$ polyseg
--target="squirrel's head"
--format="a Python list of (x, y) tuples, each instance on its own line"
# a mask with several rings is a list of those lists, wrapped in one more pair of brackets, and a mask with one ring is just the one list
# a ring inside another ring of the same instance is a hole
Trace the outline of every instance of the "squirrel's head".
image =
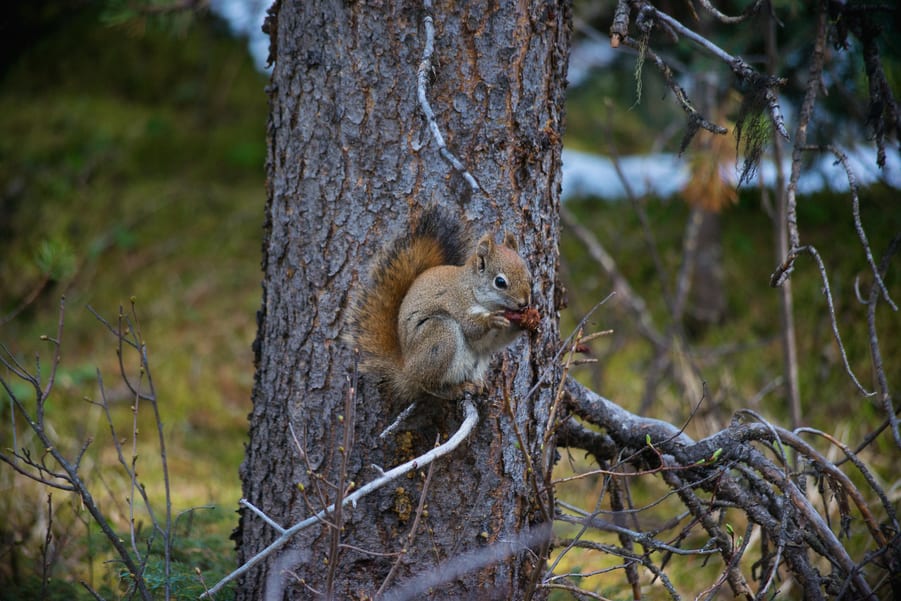
[(485, 235), (478, 242), (472, 266), (478, 285), (474, 287), (477, 301), (484, 306), (494, 309), (522, 310), (529, 306), (531, 297), (531, 276), (524, 261), (517, 251), (519, 246), (511, 233), (505, 233), (503, 243), (496, 244), (491, 235)]

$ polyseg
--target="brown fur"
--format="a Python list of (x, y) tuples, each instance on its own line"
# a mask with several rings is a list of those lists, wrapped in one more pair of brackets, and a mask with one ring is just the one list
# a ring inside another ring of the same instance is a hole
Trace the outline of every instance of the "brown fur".
[(399, 237), (375, 258), (369, 284), (361, 287), (351, 315), (351, 338), (361, 354), (360, 370), (380, 375), (383, 390), (394, 399), (408, 401), (424, 396), (448, 399), (460, 398), (464, 392), (479, 392), (491, 356), (514, 340), (521, 331), (520, 324), (505, 317), (505, 311), (522, 311), (529, 305), (531, 278), (525, 263), (516, 251), (515, 238), (505, 234), (503, 244), (496, 244), (491, 235), (483, 236), (475, 247), (471, 247), (467, 233), (462, 224), (435, 206), (424, 212), (410, 235)]

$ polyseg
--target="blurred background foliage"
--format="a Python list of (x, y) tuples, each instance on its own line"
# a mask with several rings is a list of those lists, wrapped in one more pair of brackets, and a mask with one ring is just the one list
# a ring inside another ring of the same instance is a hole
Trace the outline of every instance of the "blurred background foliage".
[[(124, 3), (68, 1), (20, 2), (4, 6), (0, 89), (0, 341), (30, 368), (40, 351), (45, 377), (52, 349), (38, 337), (55, 334), (60, 296), (66, 296), (63, 362), (47, 415), (62, 441), (75, 451), (88, 436), (95, 439), (83, 468), (102, 505), (126, 532), (128, 479), (118, 472), (102, 413), (81, 398), (98, 399), (95, 367), (102, 371), (120, 434), (129, 435), (132, 400), (119, 380), (115, 338), (86, 310), (89, 305), (115, 325), (119, 310), (134, 296), (164, 414), (176, 513), (206, 505), (178, 523), (177, 559), (192, 587), (181, 587), (179, 598), (196, 598), (202, 589), (193, 567), (204, 568), (207, 580), (233, 566), (231, 532), (240, 491), (237, 469), (242, 458), (253, 373), (251, 348), (260, 298), (259, 256), (262, 238), (267, 77), (254, 66), (244, 40), (233, 37), (227, 24), (207, 12), (149, 16), (123, 13)], [(40, 554), (47, 522), (46, 492), (4, 467), (0, 472), (0, 599), (20, 599), (39, 594)], [(121, 585), (99, 532), (92, 530), (87, 516), (62, 493), (54, 491), (53, 552), (54, 599), (86, 594), (77, 581), (115, 590)], [(161, 475), (153, 421), (142, 415), (138, 472), (154, 502), (162, 503)], [(3, 446), (12, 447), (10, 404), (4, 395), (1, 407)], [(31, 443), (20, 421), (18, 446)], [(15, 389), (28, 399), (27, 386)]]
[[(116, 342), (87, 309), (88, 305), (114, 323), (120, 307), (135, 300), (164, 414), (176, 513), (199, 507), (180, 518), (176, 543), (180, 598), (194, 598), (201, 589), (195, 566), (209, 585), (233, 565), (231, 533), (240, 491), (237, 469), (243, 455), (253, 371), (251, 350), (259, 301), (266, 141), (266, 76), (256, 68), (243, 41), (210, 12), (159, 10), (176, 3), (72, 0), (8, 3), (0, 25), (0, 342), (27, 365), (50, 348), (39, 337), (55, 333), (60, 296), (67, 296), (62, 367), (48, 416), (62, 442), (76, 450), (88, 436), (95, 439), (83, 469), (123, 533), (127, 528), (127, 479), (118, 474), (101, 411), (81, 399), (96, 398), (98, 368), (114, 401), (118, 431), (130, 433), (131, 401), (117, 378)], [(720, 225), (723, 306), (714, 321), (686, 322), (691, 349), (679, 348), (652, 402), (641, 402), (655, 355), (616, 298), (593, 315), (591, 327), (616, 331), (591, 345), (600, 364), (579, 374), (599, 391), (630, 409), (677, 423), (686, 421), (706, 382), (707, 396), (687, 431), (699, 437), (724, 425), (738, 407), (749, 407), (786, 424), (789, 410), (777, 384), (782, 373), (777, 294), (767, 283), (777, 263), (771, 222), (760, 190), (723, 185), (716, 169), (696, 175), (684, 197), (713, 198)], [(54, 557), (49, 598), (85, 596), (80, 579), (115, 598), (123, 586), (99, 536), (80, 506), (55, 491), (52, 545), (44, 545), (48, 519), (46, 490), (0, 467), (0, 599), (39, 598), (42, 557)], [(642, 101), (636, 103), (635, 54), (624, 50), (592, 68), (568, 90), (566, 146), (599, 154), (677, 151), (686, 118), (651, 65), (644, 65)], [(663, 332), (669, 327), (666, 294), (681, 266), (685, 224), (692, 210), (681, 196), (664, 199), (569, 198), (567, 208), (603, 242)], [(815, 268), (808, 263), (794, 275), (804, 409), (809, 423), (854, 444), (883, 419), (878, 408), (856, 392), (840, 365)], [(799, 212), (803, 239), (820, 247), (828, 268), (849, 355), (858, 374), (869, 379), (864, 308), (854, 298), (854, 277), (867, 275), (863, 252), (854, 232), (848, 193), (824, 191), (801, 200)], [(817, 136), (825, 140), (862, 140), (866, 88), (860, 61), (852, 51), (835, 60)], [(569, 328), (613, 287), (579, 242), (565, 230), (562, 251), (570, 304), (563, 323)], [(793, 24), (780, 38), (780, 73), (789, 77), (784, 99), (790, 111), (805, 83), (810, 35), (803, 2), (777, 1), (774, 9)], [(877, 257), (901, 228), (898, 191), (879, 183), (861, 192), (862, 219)], [(692, 164), (735, 166), (734, 139), (699, 134), (684, 158)], [(606, 35), (615, 3), (575, 2), (577, 43)], [(683, 45), (668, 43), (669, 56), (682, 74), (698, 73), (715, 82), (730, 81), (727, 70)], [(710, 29), (704, 33), (760, 65), (765, 52), (758, 29)], [(163, 501), (151, 422), (142, 417), (140, 473), (154, 502)], [(898, 499), (897, 451), (883, 435), (865, 456)], [(703, 96), (707, 113), (727, 122), (735, 118), (739, 95), (717, 82), (709, 94), (691, 86), (688, 93)], [(880, 312), (881, 342), (891, 375), (901, 368), (901, 318)], [(598, 497), (598, 481), (581, 480), (560, 487), (561, 499), (583, 505)], [(886, 68), (894, 85), (899, 79), (898, 36), (886, 42)], [(4, 446), (12, 446), (10, 403), (2, 397), (0, 431)], [(558, 569), (575, 570), (580, 562), (604, 562), (593, 555), (570, 554)], [(585, 585), (614, 598), (626, 598), (626, 585)], [(687, 4), (662, 2), (659, 6), (690, 22)], [(688, 565), (672, 580), (692, 586), (697, 566)], [(662, 492), (651, 484), (635, 490), (637, 504)], [(895, 300), (901, 298), (899, 278), (891, 272), (887, 284)], [(560, 470), (579, 469), (581, 458), (565, 456)], [(19, 420), (16, 445), (28, 446), (27, 432)], [(659, 253), (660, 273), (647, 243), (650, 234)], [(27, 387), (16, 386), (14, 392), (28, 399)]]

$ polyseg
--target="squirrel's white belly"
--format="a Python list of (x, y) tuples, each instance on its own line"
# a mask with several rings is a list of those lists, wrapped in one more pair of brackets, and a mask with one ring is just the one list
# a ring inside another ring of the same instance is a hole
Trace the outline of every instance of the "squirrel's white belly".
[(445, 383), (451, 385), (466, 382), (481, 382), (486, 374), (490, 358), (485, 352), (480, 353), (473, 349), (465, 337), (460, 327), (454, 329), (456, 351), (445, 378)]

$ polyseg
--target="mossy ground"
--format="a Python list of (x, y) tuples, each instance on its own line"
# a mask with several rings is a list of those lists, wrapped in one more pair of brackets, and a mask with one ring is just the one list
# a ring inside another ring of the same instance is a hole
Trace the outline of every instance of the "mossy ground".
[[(243, 454), (253, 373), (251, 346), (260, 299), (260, 251), (264, 207), (263, 164), (265, 156), (266, 77), (255, 69), (241, 40), (231, 38), (224, 25), (204, 16), (183, 36), (167, 28), (134, 30), (129, 25), (105, 26), (95, 11), (72, 11), (52, 24), (5, 69), (0, 90), (0, 177), (2, 195), (0, 315), (7, 316), (37, 289), (36, 299), (0, 330), (0, 341), (29, 368), (38, 352), (46, 379), (53, 351), (40, 335), (55, 336), (60, 297), (66, 298), (62, 361), (46, 416), (61, 444), (73, 454), (87, 437), (94, 439), (81, 468), (98, 501), (124, 536), (128, 529), (130, 482), (119, 465), (103, 411), (83, 399), (99, 400), (98, 368), (128, 460), (132, 450), (134, 401), (119, 376), (115, 337), (88, 311), (89, 305), (115, 326), (121, 306), (128, 314), (134, 301), (164, 422), (174, 515), (180, 515), (175, 545), (179, 598), (196, 598), (202, 589), (196, 566), (210, 585), (233, 566), (233, 543), (227, 538), (235, 526), (240, 487), (237, 472)], [(45, 489), (0, 469), (0, 510), (4, 515), (0, 587), (9, 598), (31, 598), (40, 595), (40, 549), (48, 522)], [(51, 599), (87, 595), (79, 580), (113, 591), (123, 586), (100, 533), (79, 504), (60, 491), (54, 492)], [(163, 519), (163, 481), (155, 425), (149, 403), (139, 405), (137, 470), (159, 519)], [(12, 447), (9, 402), (3, 398), (4, 446)], [(140, 380), (137, 356), (126, 353), (125, 368), (134, 382)], [(148, 515), (138, 508), (135, 519), (145, 536), (150, 529)], [(20, 421), (16, 443), (19, 448), (33, 444)], [(14, 391), (33, 405), (27, 384), (17, 383)], [(154, 559), (148, 573), (162, 572)]]

